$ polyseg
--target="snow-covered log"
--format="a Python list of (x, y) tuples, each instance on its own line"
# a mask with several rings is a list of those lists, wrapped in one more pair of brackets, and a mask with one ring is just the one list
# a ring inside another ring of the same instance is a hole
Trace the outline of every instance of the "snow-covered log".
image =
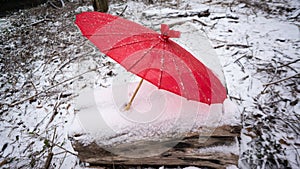
[[(126, 101), (127, 94), (133, 90), (137, 83), (125, 83), (126, 86), (117, 84), (110, 88), (100, 88), (82, 92), (79, 96), (77, 101), (78, 109), (78, 113), (71, 130), (69, 136), (75, 151), (77, 151), (80, 160), (87, 163), (91, 166), (105, 166), (109, 165), (136, 166), (195, 166), (213, 168), (221, 168), (232, 165), (237, 165), (239, 156), (239, 149), (238, 138), (241, 130), (239, 113), (231, 106), (229, 100), (225, 100), (224, 104), (209, 105), (187, 100), (181, 97), (166, 91), (158, 89), (146, 81), (141, 88), (133, 103), (131, 110), (127, 111), (122, 111), (122, 106)], [(125, 102), (122, 94), (120, 94), (125, 91)]]
[[(203, 136), (199, 138), (199, 134), (194, 132), (187, 132), (185, 136), (181, 140), (151, 141), (140, 140), (134, 142), (110, 145), (105, 146), (103, 147), (94, 142), (86, 144), (77, 140), (73, 140), (73, 147), (78, 153), (79, 158), (83, 161), (88, 163), (92, 166), (110, 166), (114, 165), (129, 166), (171, 166), (175, 167), (180, 166), (193, 166), (213, 168), (224, 168), (231, 165), (237, 165), (239, 157), (239, 150), (238, 143), (236, 138), (239, 136), (241, 127), (239, 126), (230, 126), (226, 126), (218, 127), (212, 134), (210, 137)], [(174, 142), (178, 143), (174, 147), (160, 154), (152, 156), (139, 158), (126, 157), (126, 153), (130, 153), (133, 151), (137, 150), (141, 153), (145, 153), (152, 149), (165, 148), (160, 146), (171, 144)], [(124, 156), (120, 155), (116, 155), (110, 152), (115, 152), (115, 150), (124, 154)], [(207, 140), (201, 143), (201, 139)]]

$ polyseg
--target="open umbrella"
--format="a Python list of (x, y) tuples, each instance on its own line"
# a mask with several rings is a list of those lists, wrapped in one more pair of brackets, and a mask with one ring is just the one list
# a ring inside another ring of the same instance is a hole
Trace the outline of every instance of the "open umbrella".
[(141, 77), (142, 79), (136, 91), (127, 105), (128, 110), (137, 91), (144, 79), (155, 85), (160, 89), (163, 89), (181, 96), (187, 99), (209, 104), (218, 103), (222, 103), (226, 97), (226, 88), (212, 71), (197, 59), (189, 52), (169, 38), (180, 38), (180, 31), (170, 30), (168, 26), (164, 24), (161, 25), (161, 32), (160, 34), (150, 29), (133, 22), (120, 17), (98, 12), (84, 12), (76, 16), (76, 23), (85, 37), (86, 37), (94, 44), (105, 54), (119, 63), (129, 71)]

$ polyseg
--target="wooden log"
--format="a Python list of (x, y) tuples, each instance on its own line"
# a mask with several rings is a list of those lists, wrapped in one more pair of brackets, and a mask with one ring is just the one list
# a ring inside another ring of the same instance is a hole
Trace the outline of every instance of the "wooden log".
[[(208, 135), (197, 132), (192, 132), (186, 133), (184, 137), (176, 139), (166, 139), (157, 141), (149, 140), (141, 140), (132, 142), (101, 146), (93, 142), (87, 145), (85, 145), (75, 138), (73, 138), (72, 144), (74, 148), (79, 154), (79, 158), (83, 161), (88, 163), (92, 166), (110, 166), (114, 163), (114, 166), (120, 165), (121, 166), (168, 166), (172, 167), (183, 166), (194, 166), (212, 168), (224, 168), (229, 165), (237, 165), (239, 157), (237, 153), (226, 152), (200, 151), (199, 150), (210, 147), (221, 146), (232, 146), (233, 144), (238, 145), (236, 138), (240, 135), (241, 126), (232, 126), (224, 125), (226, 126), (217, 127), (212, 134)], [(131, 158), (126, 156), (137, 150), (136, 154), (143, 153), (149, 154), (149, 157), (135, 158)], [(157, 150), (166, 148), (169, 147), (169, 149), (162, 153), (151, 156), (151, 150)], [(116, 151), (118, 155), (111, 153)]]

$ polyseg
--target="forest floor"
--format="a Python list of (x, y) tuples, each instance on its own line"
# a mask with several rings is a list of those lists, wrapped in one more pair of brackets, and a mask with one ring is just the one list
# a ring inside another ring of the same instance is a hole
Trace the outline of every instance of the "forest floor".
[[(300, 106), (299, 102), (300, 82), (299, 68), (300, 44), (300, 2), (296, 0), (276, 0), (264, 1), (248, 0), (226, 1), (183, 0), (181, 1), (160, 1), (149, 4), (138, 1), (111, 1), (109, 13), (116, 14), (121, 14), (126, 18), (148, 26), (157, 25), (162, 17), (166, 18), (179, 19), (185, 22), (191, 22), (195, 25), (207, 36), (217, 53), (224, 71), (228, 90), (228, 97), (236, 103), (241, 113), (243, 129), (240, 142), (241, 146), (239, 168), (300, 168), (300, 149)], [(116, 64), (102, 54), (83, 37), (74, 23), (75, 15), (83, 11), (93, 10), (89, 4), (75, 1), (66, 1), (63, 8), (57, 9), (47, 4), (27, 10), (21, 10), (0, 19), (0, 139), (0, 168), (84, 168), (87, 164), (81, 163), (71, 145), (68, 134), (76, 113), (74, 101), (78, 94), (73, 84), (84, 80), (83, 76), (92, 73), (98, 76), (100, 81), (89, 82), (85, 85), (109, 86), (114, 73)], [(188, 12), (208, 8), (209, 15), (198, 16)], [(86, 70), (77, 68), (89, 62), (94, 62), (94, 66), (85, 66)]]

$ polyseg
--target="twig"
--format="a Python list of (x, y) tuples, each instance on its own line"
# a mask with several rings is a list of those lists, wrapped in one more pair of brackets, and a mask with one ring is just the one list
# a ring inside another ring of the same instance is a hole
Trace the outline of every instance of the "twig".
[(264, 86), (268, 86), (274, 84), (281, 83), (279, 82), (285, 81), (292, 78), (295, 78), (300, 75), (300, 73), (298, 73), (294, 75), (289, 77), (285, 78), (272, 82), (262, 85)]
[(61, 162), (60, 163), (59, 167), (58, 168), (58, 169), (62, 168), (63, 162), (65, 161), (67, 154), (67, 152), (65, 152), (64, 156)]
[(225, 44), (222, 44), (220, 45), (215, 46), (212, 48), (217, 49), (225, 46)]
[(34, 26), (45, 21), (51, 21), (51, 19), (46, 18), (35, 22), (31, 24), (30, 25), (30, 26)]
[(53, 156), (53, 152), (49, 152), (44, 166), (45, 169), (49, 169)]
[(52, 7), (56, 9), (60, 9), (64, 7), (65, 5), (63, 0), (60, 0), (61, 7), (59, 7), (56, 5), (50, 0), (48, 0), (48, 2)]
[[(51, 116), (49, 121), (45, 128), (49, 128), (48, 127), (52, 121), (53, 121), (55, 117), (58, 113), (57, 109), (61, 104), (61, 102), (57, 101), (59, 102), (56, 102), (53, 108), (53, 112), (52, 116)], [(57, 100), (58, 100), (61, 98), (59, 97)]]
[(297, 59), (293, 61), (283, 65), (282, 65), (277, 68), (281, 68), (289, 65), (297, 62), (300, 61), (300, 59)]
[(284, 57), (290, 59), (294, 59), (288, 55), (287, 55), (280, 51), (275, 49), (273, 49), (273, 51), (278, 53)]
[[(52, 139), (52, 143), (54, 143), (54, 141), (56, 134), (56, 128), (55, 126)], [(50, 150), (52, 151), (53, 149), (53, 145), (52, 145)]]
[(70, 59), (64, 63), (60, 66), (59, 67), (53, 76), (52, 79), (54, 79), (59, 71), (62, 71), (63, 68), (73, 61), (79, 58), (81, 56), (77, 56), (75, 57), (74, 57)]
[[(44, 167), (45, 169), (49, 169), (51, 162), (53, 158), (53, 154), (54, 155), (52, 151), (54, 146), (54, 144), (52, 144), (49, 151), (46, 161)], [(52, 143), (54, 143), (54, 141), (56, 133), (56, 128), (54, 128), (53, 138), (52, 139)]]
[(0, 167), (1, 167), (9, 163), (10, 162), (6, 159), (4, 159), (4, 160), (0, 162)]
[(241, 59), (245, 57), (248, 58), (253, 57), (246, 54), (244, 54), (244, 55), (236, 59), (234, 62), (235, 63)]
[[(72, 152), (61, 146), (51, 141), (50, 142), (51, 144), (69, 153), (70, 154), (75, 155), (73, 156), (78, 156), (76, 153)], [(37, 133), (31, 133), (36, 136), (37, 136), (42, 139), (47, 139), (47, 138), (42, 136)]]
[(126, 10), (128, 6), (127, 4), (120, 14), (117, 15), (122, 16), (123, 16), (123, 15)]
[(227, 16), (220, 16), (212, 17), (211, 20), (215, 20), (220, 19), (227, 18), (235, 20), (238, 20), (239, 18), (240, 17), (229, 15), (225, 15)]
[(235, 47), (248, 48), (252, 46), (241, 44), (228, 44), (225, 46), (230, 47)]
[(36, 92), (37, 94), (38, 92), (38, 91), (35, 85), (31, 80), (30, 82), (35, 90)]
[(41, 91), (32, 96), (29, 97), (24, 99), (17, 102), (12, 103), (10, 104), (6, 104), (11, 107), (12, 107), (22, 103), (31, 99), (39, 95), (56, 87), (69, 81), (77, 78), (87, 73), (94, 71), (96, 71), (96, 67), (95, 69), (92, 69), (82, 73), (71, 78), (65, 80), (50, 87), (43, 91)]
[(33, 130), (34, 131), (36, 131), (39, 127), (42, 123), (43, 124), (45, 119), (49, 116), (51, 112), (49, 114), (48, 112), (46, 116), (44, 116), (44, 118), (38, 123), (37, 124)]
[(242, 72), (245, 72), (245, 69), (243, 65), (240, 61), (239, 59), (235, 60), (234, 63), (235, 63), (239, 66), (241, 67)]
[(192, 19), (193, 22), (197, 22), (204, 26), (209, 26), (207, 24), (197, 19)]
[(222, 45), (215, 46), (214, 49), (220, 48), (225, 46), (228, 47), (236, 47), (245, 48), (249, 48), (252, 46), (241, 44), (220, 44)]
[[(272, 82), (276, 76), (278, 71), (277, 62), (275, 59), (275, 65), (276, 65), (274, 74), (272, 78), (271, 79)], [(270, 85), (266, 85), (262, 91), (261, 92), (262, 95), (268, 87)]]
[(232, 99), (240, 101), (245, 101), (242, 99), (234, 96), (230, 96), (229, 94), (229, 98)]

